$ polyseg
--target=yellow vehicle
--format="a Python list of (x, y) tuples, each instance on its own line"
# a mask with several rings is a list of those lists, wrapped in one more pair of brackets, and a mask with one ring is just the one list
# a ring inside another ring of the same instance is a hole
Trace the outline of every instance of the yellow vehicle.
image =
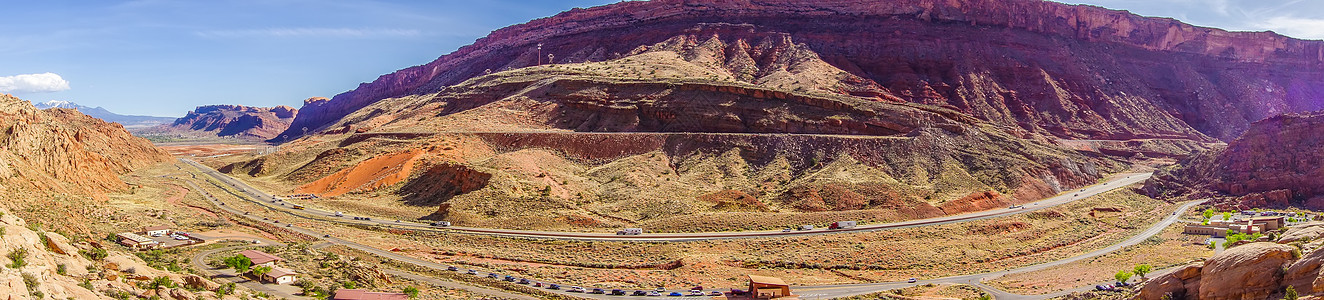
[(301, 210), (305, 208), (301, 205), (299, 205), (295, 204), (297, 205), (292, 205), (293, 210), (294, 209), (298, 209)]

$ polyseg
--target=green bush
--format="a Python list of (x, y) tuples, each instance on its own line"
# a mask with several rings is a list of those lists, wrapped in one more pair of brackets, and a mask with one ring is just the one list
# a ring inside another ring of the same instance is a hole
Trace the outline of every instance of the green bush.
[(25, 248), (18, 248), (11, 251), (7, 256), (12, 262), (7, 266), (10, 268), (20, 268), (26, 265), (25, 257), (29, 254)]

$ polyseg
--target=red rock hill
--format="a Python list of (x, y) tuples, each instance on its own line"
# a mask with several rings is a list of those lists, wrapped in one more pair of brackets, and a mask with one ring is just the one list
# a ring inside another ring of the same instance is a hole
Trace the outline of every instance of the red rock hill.
[(1233, 196), (1237, 198), (1227, 204), (1249, 207), (1278, 207), (1299, 204), (1315, 208), (1324, 208), (1324, 111), (1310, 113), (1281, 115), (1253, 123), (1245, 134), (1220, 151), (1211, 151), (1194, 156), (1180, 163), (1180, 167), (1162, 173), (1148, 183), (1146, 189), (1157, 195), (1174, 195), (1189, 194), (1203, 196), (1214, 195)]
[[(174, 132), (187, 131), (202, 132), (223, 137), (231, 137), (265, 139), (270, 139), (274, 138), (287, 129), (298, 113), (298, 110), (287, 106), (279, 106), (266, 108), (235, 105), (211, 105), (200, 106), (183, 117), (178, 119), (172, 124), (159, 127), (151, 132)], [(310, 100), (326, 98), (310, 98)]]
[(325, 101), (308, 101), (284, 136), (301, 136), (305, 127), (315, 132), (380, 99), (432, 92), (488, 72), (546, 63), (550, 53), (556, 63), (608, 60), (646, 51), (670, 40), (676, 48), (704, 46), (713, 39), (721, 41), (723, 64), (753, 83), (781, 66), (775, 62), (791, 53), (809, 52), (844, 72), (836, 92), (862, 97), (943, 105), (993, 122), (1066, 138), (1121, 139), (1140, 138), (1233, 139), (1251, 122), (1282, 113), (1324, 109), (1324, 103), (1309, 100), (1324, 96), (1324, 42), (1296, 40), (1269, 32), (1233, 32), (1192, 26), (1171, 19), (1142, 17), (1124, 11), (1035, 0), (900, 1), (809, 0), (662, 0), (645, 2), (626, 2), (568, 12), (499, 30), (433, 62), (396, 71)]

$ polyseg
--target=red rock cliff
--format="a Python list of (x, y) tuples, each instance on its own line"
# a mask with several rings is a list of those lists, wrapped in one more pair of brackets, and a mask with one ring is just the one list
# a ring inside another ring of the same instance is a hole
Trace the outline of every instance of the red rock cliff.
[(1192, 26), (1170, 19), (1141, 17), (1124, 11), (1035, 0), (905, 0), (883, 1), (841, 0), (664, 0), (644, 2), (625, 2), (587, 9), (577, 9), (495, 31), (488, 36), (430, 63), (397, 71), (326, 101), (308, 101), (285, 136), (300, 136), (305, 126), (312, 132), (380, 99), (434, 91), (486, 72), (544, 63), (535, 46), (543, 43), (542, 55), (554, 54), (559, 63), (614, 59), (679, 36), (705, 37), (720, 33), (691, 30), (697, 25), (712, 23), (746, 24), (753, 31), (783, 34), (807, 47), (831, 64), (860, 77), (905, 101), (949, 105), (986, 120), (1070, 138), (1128, 139), (1139, 138), (1233, 139), (1251, 122), (1280, 113), (1324, 109), (1324, 104), (1309, 100), (1324, 96), (1324, 42), (1296, 40), (1269, 32), (1233, 32)]
[[(191, 131), (204, 132), (224, 137), (231, 137), (269, 139), (274, 138), (287, 129), (289, 125), (298, 114), (298, 110), (287, 106), (280, 106), (265, 108), (236, 105), (211, 105), (200, 106), (183, 117), (178, 119), (172, 125), (164, 125), (149, 132), (170, 132)], [(306, 102), (315, 100), (324, 98), (310, 98)]]
[(1310, 113), (1281, 115), (1253, 123), (1245, 134), (1229, 144), (1226, 149), (1200, 154), (1181, 162), (1177, 168), (1160, 174), (1148, 183), (1146, 189), (1157, 195), (1176, 195), (1183, 194), (1236, 196), (1234, 204), (1252, 207), (1277, 206), (1300, 204), (1316, 208), (1324, 208), (1324, 111)]

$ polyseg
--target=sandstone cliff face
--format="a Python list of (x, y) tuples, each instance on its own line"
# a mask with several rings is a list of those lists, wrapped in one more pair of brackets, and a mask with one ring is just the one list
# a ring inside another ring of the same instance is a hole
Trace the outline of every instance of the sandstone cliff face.
[(26, 189), (79, 194), (121, 190), (128, 187), (117, 177), (136, 168), (169, 160), (170, 156), (144, 139), (132, 136), (119, 124), (110, 123), (84, 115), (74, 110), (57, 108), (45, 110), (38, 110), (28, 102), (8, 95), (0, 95), (0, 128), (6, 128), (0, 134), (0, 170), (0, 190), (13, 191)]
[(199, 133), (224, 137), (232, 137), (264, 140), (274, 138), (287, 129), (298, 114), (298, 110), (287, 106), (279, 106), (267, 108), (251, 107), (236, 105), (211, 105), (199, 107), (168, 125), (163, 125), (146, 132), (149, 133)]
[(1135, 299), (1158, 300), (1168, 296), (1172, 299), (1276, 299), (1282, 297), (1287, 286), (1291, 286), (1302, 296), (1318, 296), (1324, 294), (1324, 252), (1324, 223), (1313, 223), (1288, 229), (1277, 242), (1254, 242), (1234, 247), (1212, 257), (1206, 261), (1182, 267), (1172, 272), (1156, 276), (1141, 287)]
[(1290, 205), (1302, 205), (1314, 208), (1324, 208), (1324, 112), (1281, 115), (1254, 123), (1246, 133), (1225, 148), (1195, 155), (1180, 162), (1179, 166), (1160, 173), (1148, 183), (1146, 188), (1152, 195), (1167, 196), (1187, 195), (1198, 196), (1226, 196), (1237, 197), (1227, 205), (1249, 207), (1282, 207)]
[[(501, 30), (434, 61), (386, 75), (326, 101), (307, 101), (292, 127), (283, 134), (292, 137), (303, 135), (302, 127), (316, 132), (357, 110), (382, 99), (433, 92), (485, 73), (548, 63), (535, 48), (541, 43), (543, 56), (553, 53), (555, 63), (611, 60), (660, 48), (679, 49), (693, 61), (707, 61), (750, 83), (796, 82), (828, 88), (844, 95), (947, 106), (996, 123), (1069, 138), (1124, 139), (1134, 138), (1231, 139), (1242, 132), (1250, 122), (1281, 113), (1324, 109), (1324, 103), (1309, 100), (1324, 95), (1324, 43), (1293, 39), (1270, 33), (1229, 32), (1192, 26), (1170, 19), (1140, 17), (1123, 11), (1034, 0), (991, 0), (957, 1), (921, 0), (883, 1), (836, 0), (822, 1), (788, 0), (760, 1), (670, 0), (621, 3), (587, 9), (577, 9)], [(787, 59), (811, 55), (832, 68), (817, 68), (818, 62)], [(834, 73), (799, 72), (795, 70), (830, 70)], [(780, 71), (796, 76), (776, 75)]]

